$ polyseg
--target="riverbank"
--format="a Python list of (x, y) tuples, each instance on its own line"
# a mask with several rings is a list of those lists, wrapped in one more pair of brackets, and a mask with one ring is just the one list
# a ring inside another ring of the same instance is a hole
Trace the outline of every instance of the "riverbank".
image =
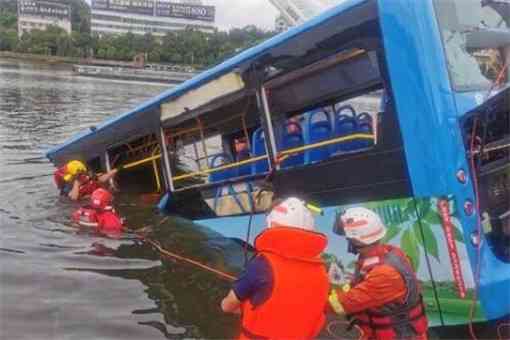
[(0, 51), (0, 58), (8, 59), (23, 60), (32, 62), (36, 63), (53, 64), (68, 64), (70, 68), (72, 64), (80, 63), (80, 58), (64, 57), (52, 56), (31, 54), (11, 52), (7, 51)]

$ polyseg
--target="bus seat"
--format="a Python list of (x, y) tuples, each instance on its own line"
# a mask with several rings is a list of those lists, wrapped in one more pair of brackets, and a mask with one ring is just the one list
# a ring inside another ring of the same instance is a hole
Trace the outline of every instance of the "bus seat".
[[(363, 112), (356, 117), (357, 123), (357, 133), (365, 134), (369, 134), (373, 135), (373, 124), (372, 117), (369, 113), (365, 112)], [(356, 148), (359, 149), (368, 148), (372, 146), (373, 146), (373, 141), (367, 140), (358, 140), (360, 141), (356, 141)]]
[[(261, 127), (254, 132), (252, 136), (252, 151), (254, 157), (262, 156), (267, 154), (265, 142), (265, 136), (263, 128)], [(254, 174), (260, 173), (264, 173), (269, 171), (269, 164), (267, 159), (255, 162), (251, 164), (251, 173)]]
[(336, 116), (341, 115), (345, 115), (354, 117), (356, 116), (356, 112), (354, 108), (350, 105), (344, 105), (337, 108), (335, 106), (335, 114)]
[[(209, 182), (217, 182), (226, 180), (233, 177), (237, 176), (237, 168), (231, 168), (211, 173), (209, 176)], [(229, 154), (221, 153), (216, 155), (212, 156), (209, 167), (213, 169), (220, 167), (227, 164), (231, 164), (232, 160)]]
[[(298, 122), (294, 121), (289, 121), (285, 124), (285, 128), (283, 129), (281, 141), (281, 150), (286, 150), (295, 148), (300, 147), (304, 145), (304, 140), (302, 128)], [(291, 156), (282, 162), (282, 168), (286, 168), (291, 167), (302, 165), (304, 164), (304, 154), (305, 153), (301, 152), (294, 156)]]
[[(331, 118), (327, 112), (320, 110), (311, 112), (308, 116), (308, 138), (307, 142), (310, 144), (318, 143), (332, 138), (332, 131)], [(321, 161), (329, 158), (330, 154), (331, 146), (325, 146), (323, 147), (314, 149), (307, 151), (307, 160), (309, 163), (313, 163)], [(316, 118), (320, 117), (320, 119)]]
[[(335, 137), (338, 138), (342, 137), (346, 137), (355, 133), (357, 128), (357, 122), (355, 117), (342, 114), (337, 114), (335, 118)], [(335, 148), (334, 149), (336, 153), (347, 152), (352, 151), (356, 149), (356, 141), (346, 141), (339, 143), (335, 144)]]

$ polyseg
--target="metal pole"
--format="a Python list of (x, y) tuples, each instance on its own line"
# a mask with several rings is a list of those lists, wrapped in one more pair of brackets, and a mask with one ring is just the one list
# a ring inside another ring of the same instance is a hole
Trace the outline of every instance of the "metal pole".
[[(111, 163), (109, 155), (108, 150), (106, 150), (104, 155), (105, 159), (105, 165), (107, 172), (110, 172), (112, 170), (111, 165)], [(110, 186), (113, 187), (114, 187), (114, 183), (113, 178), (110, 178), (109, 181)]]
[(267, 136), (265, 137), (267, 151), (270, 156), (271, 160), (271, 168), (274, 163), (276, 165), (276, 169), (280, 169), (276, 159), (278, 154), (272, 121), (265, 87), (261, 86), (257, 92), (257, 97), (259, 104), (259, 109), (262, 109), (262, 116), (266, 126), (265, 132)]
[(174, 184), (171, 169), (170, 162), (167, 145), (166, 138), (163, 128), (161, 126), (160, 130), (161, 146), (161, 153), (163, 157), (164, 168), (166, 172), (166, 176), (168, 180), (168, 185), (171, 192), (175, 191)]

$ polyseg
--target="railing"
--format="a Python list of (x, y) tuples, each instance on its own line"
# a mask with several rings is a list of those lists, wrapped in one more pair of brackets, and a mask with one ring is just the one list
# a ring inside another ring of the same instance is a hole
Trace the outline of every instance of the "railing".
[[(279, 153), (279, 156), (290, 156), (314, 149), (349, 141), (362, 139), (375, 141), (375, 136), (371, 134), (353, 134), (353, 135), (342, 137), (332, 139), (312, 144), (304, 145), (303, 146), (285, 150)], [(173, 177), (171, 179), (175, 182), (191, 178), (198, 176), (209, 175), (213, 173), (239, 167), (245, 165), (254, 163), (263, 160), (268, 159), (268, 155), (264, 155), (256, 157), (233, 163), (226, 164), (215, 168), (198, 171)], [(155, 161), (161, 158), (161, 153), (142, 160), (125, 165), (122, 167), (125, 169), (133, 168), (148, 162), (153, 162), (153, 167)], [(156, 169), (155, 174), (158, 173)]]

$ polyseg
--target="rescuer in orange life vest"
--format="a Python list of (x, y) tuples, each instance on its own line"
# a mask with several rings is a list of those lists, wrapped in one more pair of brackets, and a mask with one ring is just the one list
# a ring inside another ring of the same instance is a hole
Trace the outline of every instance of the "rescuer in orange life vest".
[(334, 228), (334, 232), (347, 238), (350, 252), (359, 255), (356, 265), (354, 277), (350, 285), (332, 291), (329, 297), (330, 304), (337, 314), (346, 315), (360, 328), (363, 334), (362, 339), (427, 339), (428, 322), (425, 313), (421, 292), (421, 288), (410, 262), (406, 255), (397, 247), (386, 245), (380, 243), (386, 233), (386, 229), (379, 216), (371, 210), (361, 207), (348, 209), (338, 217)]
[(74, 160), (69, 162), (65, 165), (57, 169), (54, 174), (54, 180), (61, 195), (69, 197), (71, 200), (76, 201), (91, 195), (95, 190), (101, 187), (101, 185), (106, 183), (117, 174), (118, 170), (114, 169), (106, 173), (96, 177), (95, 175), (89, 174), (86, 165), (80, 161)]
[(74, 222), (81, 226), (96, 228), (97, 231), (110, 235), (117, 235), (121, 233), (123, 229), (123, 222), (122, 220), (115, 211), (112, 205), (113, 197), (111, 193), (104, 189), (100, 188), (94, 191), (90, 197), (90, 204), (79, 209), (73, 213), (72, 218)]
[(296, 198), (289, 198), (276, 204), (267, 218), (267, 228), (255, 239), (255, 247), (257, 254), (248, 264), (245, 272), (233, 285), (231, 290), (221, 303), (221, 307), (224, 312), (242, 314), (242, 322), (240, 339), (312, 339), (318, 335), (324, 324), (329, 286), (329, 282), (324, 263), (320, 257), (327, 244), (326, 236), (315, 231), (314, 226), (314, 217), (302, 201)]

